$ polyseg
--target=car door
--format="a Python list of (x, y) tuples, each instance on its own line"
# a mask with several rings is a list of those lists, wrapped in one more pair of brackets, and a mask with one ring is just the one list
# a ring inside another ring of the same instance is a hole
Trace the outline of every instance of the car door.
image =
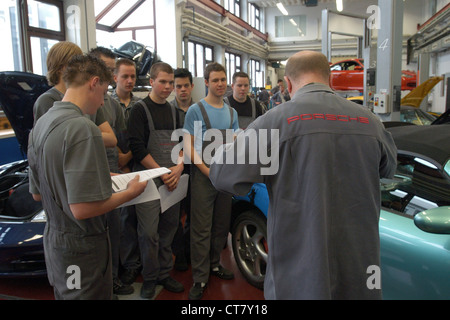
[(450, 299), (450, 235), (426, 232), (418, 228), (414, 221), (414, 217), (421, 212), (428, 210), (441, 210), (443, 215), (450, 213), (450, 183), (448, 175), (439, 167), (419, 155), (399, 153), (396, 180), (382, 181), (382, 208), (380, 220), (381, 268), (383, 296), (386, 299)]
[(363, 91), (364, 89), (364, 68), (359, 62), (355, 60), (350, 60), (352, 61), (347, 61), (345, 67), (345, 77), (341, 80), (345, 80), (345, 85), (347, 89), (345, 90), (354, 90)]
[(335, 64), (331, 66), (330, 70), (331, 70), (330, 82), (332, 90), (344, 90), (345, 86), (345, 81), (344, 83), (345, 75), (345, 62), (341, 62)]

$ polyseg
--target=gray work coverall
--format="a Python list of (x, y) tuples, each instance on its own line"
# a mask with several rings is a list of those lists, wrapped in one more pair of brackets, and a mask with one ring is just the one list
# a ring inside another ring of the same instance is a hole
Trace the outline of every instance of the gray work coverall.
[(268, 149), (273, 154), (280, 153), (272, 161), (279, 161), (278, 170), (268, 175), (261, 175), (262, 161), (251, 164), (218, 164), (211, 164), (210, 178), (217, 189), (240, 195), (248, 193), (252, 184), (258, 182), (266, 184), (270, 201), (268, 215), (268, 265), (265, 278), (265, 299), (381, 299), (381, 289), (368, 289), (367, 282), (370, 275), (367, 271), (370, 266), (380, 266), (379, 237), (380, 194), (379, 181), (380, 177), (390, 177), (394, 174), (396, 165), (396, 148), (391, 136), (377, 117), (361, 107), (334, 94), (328, 86), (321, 84), (310, 84), (297, 91), (292, 100), (281, 105), (260, 117), (244, 132), (239, 135), (232, 146), (216, 153), (226, 159), (226, 153), (234, 152), (235, 163), (255, 153), (255, 144), (251, 144), (246, 137), (253, 128), (260, 139), (263, 132), (259, 129), (279, 129), (279, 141), (273, 141), (267, 133), (267, 143), (259, 143), (258, 148)]
[[(70, 204), (75, 203), (102, 201), (112, 196), (111, 179), (101, 133), (94, 123), (86, 118), (78, 107), (68, 102), (55, 102), (54, 106), (38, 121), (30, 134), (28, 153), (30, 168), (30, 193), (41, 195), (47, 218), (43, 241), (47, 271), (49, 282), (54, 288), (55, 299), (91, 299), (107, 300), (112, 299), (112, 287), (111, 250), (106, 221), (104, 215), (78, 221), (71, 212)], [(79, 273), (72, 271), (74, 267), (79, 269)], [(79, 287), (75, 279), (79, 275)]]

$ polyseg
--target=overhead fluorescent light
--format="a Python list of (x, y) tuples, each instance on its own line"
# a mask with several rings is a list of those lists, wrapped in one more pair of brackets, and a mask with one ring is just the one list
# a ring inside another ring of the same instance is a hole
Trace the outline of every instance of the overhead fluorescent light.
[(292, 17), (289, 21), (290, 21), (292, 25), (297, 26), (299, 26), (297, 24), (293, 19)]
[(343, 10), (343, 0), (336, 0), (336, 5), (337, 11), (342, 12)]
[(281, 2), (279, 2), (276, 4), (278, 8), (283, 15), (288, 15), (288, 11), (285, 8)]

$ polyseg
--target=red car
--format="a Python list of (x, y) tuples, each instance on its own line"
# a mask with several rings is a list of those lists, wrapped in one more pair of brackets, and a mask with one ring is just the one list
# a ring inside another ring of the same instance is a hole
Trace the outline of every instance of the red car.
[[(330, 65), (331, 73), (331, 88), (334, 90), (357, 90), (362, 92), (364, 89), (364, 59), (350, 59), (348, 60), (344, 60)], [(414, 72), (402, 70), (401, 86), (401, 90), (413, 90), (416, 86), (416, 73)]]

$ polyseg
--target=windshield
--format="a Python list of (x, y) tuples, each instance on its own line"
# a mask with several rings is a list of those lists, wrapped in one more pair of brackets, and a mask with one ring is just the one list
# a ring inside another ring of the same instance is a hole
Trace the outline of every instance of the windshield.
[(450, 159), (446, 164), (444, 173), (437, 167), (429, 161), (422, 158), (409, 155), (399, 155), (396, 173), (396, 179), (385, 182), (381, 181), (382, 199), (382, 206), (388, 208), (393, 209), (412, 216), (422, 211), (442, 206), (450, 206)]
[(404, 122), (412, 123), (416, 125), (430, 125), (435, 119), (434, 117), (419, 109), (402, 109), (400, 115), (400, 119), (403, 123)]

